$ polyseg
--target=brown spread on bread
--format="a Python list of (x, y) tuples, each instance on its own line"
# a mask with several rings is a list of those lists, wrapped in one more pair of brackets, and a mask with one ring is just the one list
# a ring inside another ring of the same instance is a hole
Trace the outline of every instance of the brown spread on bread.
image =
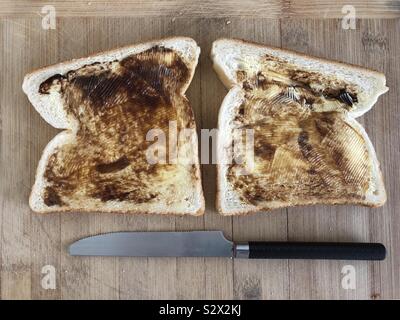
[[(119, 61), (98, 62), (85, 66), (62, 75), (55, 75), (43, 82), (38, 89), (41, 94), (49, 94), (51, 90), (55, 90), (61, 94), (67, 113), (79, 122), (74, 143), (61, 145), (49, 158), (44, 176), (48, 184), (44, 196), (45, 205), (51, 206), (64, 204), (64, 199), (78, 199), (83, 196), (106, 201), (112, 200), (119, 201), (127, 200), (137, 203), (149, 202), (158, 197), (160, 192), (154, 187), (158, 181), (164, 181), (168, 175), (177, 175), (178, 164), (148, 164), (145, 151), (154, 141), (146, 141), (146, 135), (149, 130), (156, 128), (162, 129), (168, 139), (168, 129), (169, 121), (177, 121), (178, 130), (195, 126), (192, 112), (187, 100), (180, 92), (183, 83), (187, 82), (190, 76), (189, 70), (178, 54), (173, 50), (159, 46), (155, 46), (143, 52), (128, 56)], [(175, 188), (166, 181), (166, 188)], [(192, 169), (188, 166), (189, 174)]]
[(371, 162), (364, 139), (347, 121), (346, 114), (357, 101), (356, 88), (341, 80), (324, 77), (318, 73), (302, 70), (280, 59), (267, 55), (261, 69), (250, 74), (244, 69), (237, 72), (237, 78), (244, 90), (244, 101), (238, 108), (232, 124), (234, 128), (254, 129), (254, 171), (244, 175), (238, 172), (245, 164), (233, 164), (228, 167), (228, 180), (238, 192), (242, 200), (250, 204), (257, 205), (274, 200), (288, 202), (302, 198), (307, 199), (314, 197), (333, 200), (345, 197), (357, 200), (363, 199), (371, 179)]

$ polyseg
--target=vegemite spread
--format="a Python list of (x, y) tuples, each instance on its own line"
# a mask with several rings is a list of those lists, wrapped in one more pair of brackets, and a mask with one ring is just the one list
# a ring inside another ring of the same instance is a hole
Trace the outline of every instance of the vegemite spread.
[(371, 164), (364, 139), (348, 122), (347, 113), (357, 101), (356, 88), (344, 81), (324, 76), (316, 72), (301, 70), (286, 61), (266, 55), (259, 71), (248, 72), (245, 66), (237, 72), (238, 83), (242, 83), (244, 94), (243, 102), (236, 111), (232, 126), (238, 128), (254, 129), (254, 170), (249, 174), (240, 174), (239, 170), (247, 164), (231, 164), (227, 172), (228, 179), (245, 203), (259, 205), (268, 201), (283, 201), (288, 202), (301, 198), (308, 199), (315, 197), (319, 199), (333, 200), (344, 197), (355, 199), (361, 199), (368, 188), (371, 177)]
[[(53, 90), (59, 92), (68, 114), (78, 121), (78, 128), (73, 142), (61, 145), (49, 158), (44, 176), (48, 185), (45, 190), (44, 201), (47, 206), (68, 205), (67, 200), (89, 197), (105, 201), (130, 201), (140, 203), (152, 201), (160, 196), (160, 190), (156, 188), (158, 182), (164, 181), (168, 176), (178, 177), (182, 170), (177, 164), (149, 164), (144, 153), (151, 143), (146, 140), (146, 135), (151, 129), (158, 128), (163, 130), (168, 138), (168, 126), (170, 121), (176, 121), (178, 128), (194, 128), (194, 121), (191, 109), (186, 98), (180, 94), (181, 86), (190, 78), (190, 72), (178, 54), (170, 49), (159, 46), (155, 46), (146, 51), (128, 56), (119, 61), (97, 62), (66, 73), (54, 75), (42, 83), (39, 88), (39, 94), (49, 94)], [(165, 184), (165, 188), (173, 189), (177, 186)], [(194, 178), (189, 167), (187, 176)]]

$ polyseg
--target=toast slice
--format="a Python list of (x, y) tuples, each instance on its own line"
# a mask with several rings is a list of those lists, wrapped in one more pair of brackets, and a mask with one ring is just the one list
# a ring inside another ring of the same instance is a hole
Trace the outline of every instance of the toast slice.
[[(198, 60), (200, 49), (192, 38), (176, 37), (128, 46), (43, 68), (26, 75), (22, 87), (34, 107), (50, 125), (63, 130), (46, 147), (40, 160), (29, 201), (31, 210), (42, 213), (63, 211), (201, 215), (204, 211), (204, 204), (198, 155), (198, 142), (193, 112), (184, 93), (191, 82)], [(149, 150), (154, 150), (154, 157), (149, 157)], [(185, 130), (184, 139), (178, 134)]]
[[(233, 215), (300, 205), (323, 204), (357, 204), (369, 206), (382, 206), (386, 200), (386, 194), (378, 160), (373, 147), (364, 129), (355, 119), (369, 110), (375, 103), (380, 95), (387, 91), (385, 76), (378, 72), (347, 64), (322, 59), (286, 50), (233, 39), (219, 39), (213, 43), (211, 54), (216, 72), (229, 91), (222, 103), (219, 113), (217, 147), (218, 158), (217, 175), (217, 208), (222, 215)], [(231, 147), (238, 141), (244, 141), (243, 129), (252, 131), (252, 153), (248, 146)]]

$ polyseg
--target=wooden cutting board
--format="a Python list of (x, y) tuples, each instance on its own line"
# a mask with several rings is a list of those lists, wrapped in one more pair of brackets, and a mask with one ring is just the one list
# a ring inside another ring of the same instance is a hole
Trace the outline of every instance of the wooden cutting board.
[[(40, 6), (27, 7), (29, 0), (17, 5), (12, 1), (6, 1), (0, 10), (0, 96), (1, 178), (0, 182), (1, 270), (1, 299), (95, 299), (191, 299), (363, 299), (400, 298), (400, 198), (399, 177), (400, 142), (399, 125), (400, 103), (400, 22), (397, 1), (389, 8), (378, 1), (375, 7), (362, 6), (362, 1), (356, 1), (362, 19), (356, 20), (356, 30), (345, 30), (341, 28), (340, 6), (319, 11), (316, 1), (307, 1), (307, 7), (281, 5), (281, 1), (272, 1), (271, 8), (242, 6), (242, 12), (233, 6), (213, 8), (208, 0), (202, 8), (194, 6), (177, 7), (167, 0), (146, 8), (142, 1), (136, 1), (136, 7), (125, 3), (125, 10), (115, 4), (116, 17), (94, 0), (94, 9), (87, 2), (77, 1), (70, 5), (55, 1), (59, 11), (55, 30), (44, 30), (41, 25)], [(221, 217), (215, 211), (215, 166), (203, 164), (202, 171), (207, 210), (203, 217), (179, 217), (96, 214), (33, 214), (28, 207), (28, 197), (40, 156), (45, 146), (57, 132), (37, 114), (20, 88), (24, 74), (42, 66), (120, 46), (175, 35), (194, 37), (202, 49), (200, 61), (188, 93), (199, 128), (216, 128), (219, 105), (227, 92), (213, 71), (209, 55), (212, 41), (220, 37), (237, 37), (373, 68), (385, 73), (390, 91), (380, 98), (372, 110), (359, 119), (365, 127), (376, 149), (382, 168), (388, 194), (388, 202), (383, 208), (374, 209), (352, 206), (319, 206), (285, 209), (242, 217)], [(72, 257), (67, 254), (66, 246), (79, 238), (104, 232), (130, 230), (223, 230), (226, 236), (236, 241), (247, 240), (366, 241), (385, 243), (388, 250), (388, 258), (382, 262), (316, 261), (253, 261), (212, 258), (205, 259)], [(47, 265), (55, 266), (56, 289), (44, 290), (41, 284), (42, 268)], [(345, 265), (354, 266), (357, 288), (346, 290), (341, 286)], [(302, 19), (276, 19), (280, 13)], [(90, 17), (84, 17), (86, 11)]]

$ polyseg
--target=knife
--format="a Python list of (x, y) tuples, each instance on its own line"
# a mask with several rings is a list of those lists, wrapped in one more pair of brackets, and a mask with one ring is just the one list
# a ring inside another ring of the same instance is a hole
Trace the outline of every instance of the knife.
[(122, 232), (108, 233), (84, 238), (73, 243), (69, 247), (69, 254), (75, 256), (114, 256), (137, 257), (222, 257), (256, 259), (321, 259), (344, 260), (385, 260), (386, 250), (382, 244), (374, 243), (292, 242), (251, 242), (236, 244), (226, 239), (221, 231), (190, 231), (188, 232)]

